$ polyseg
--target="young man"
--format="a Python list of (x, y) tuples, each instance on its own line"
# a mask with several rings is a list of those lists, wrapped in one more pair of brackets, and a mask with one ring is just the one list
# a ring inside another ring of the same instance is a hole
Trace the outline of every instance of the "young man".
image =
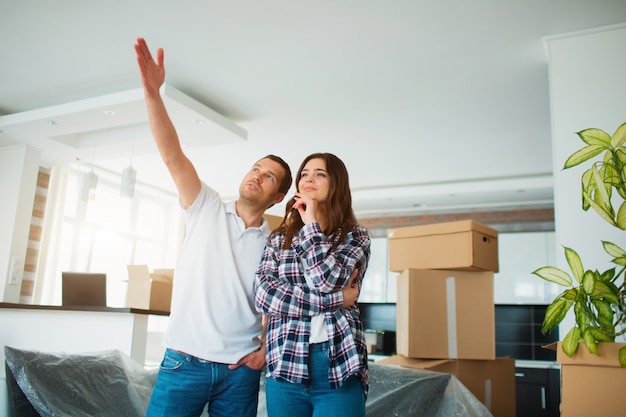
[(238, 201), (223, 203), (218, 193), (200, 180), (194, 167), (182, 150), (178, 136), (158, 91), (165, 79), (163, 49), (158, 49), (155, 61), (144, 39), (138, 38), (135, 47), (152, 132), (160, 153), (176, 185), (186, 220), (186, 234), (177, 268), (169, 324), (164, 339), (166, 350), (147, 412), (147, 416), (200, 416), (207, 402), (211, 417), (256, 416), (260, 373), (265, 364), (265, 348), (259, 338), (262, 334), (261, 316), (254, 310), (253, 288), (255, 275), (270, 229), (262, 216), (267, 208), (282, 201), (291, 184), (291, 173), (288, 165), (279, 157), (268, 155), (255, 163), (240, 184)]

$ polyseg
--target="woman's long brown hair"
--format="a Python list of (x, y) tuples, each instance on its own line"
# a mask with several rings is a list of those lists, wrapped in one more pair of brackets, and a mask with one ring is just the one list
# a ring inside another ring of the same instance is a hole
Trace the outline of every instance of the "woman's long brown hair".
[[(343, 241), (348, 232), (355, 226), (357, 222), (352, 206), (352, 202), (348, 172), (343, 162), (336, 155), (329, 153), (315, 153), (306, 157), (301, 164), (295, 178), (296, 192), (300, 191), (298, 186), (302, 171), (307, 163), (313, 159), (322, 159), (325, 163), (329, 179), (329, 195), (325, 203), (325, 211), (327, 215), (327, 227), (323, 232), (327, 237), (339, 231), (339, 234), (333, 243), (333, 248)], [(275, 232), (285, 231), (285, 240), (283, 249), (289, 249), (293, 238), (304, 225), (298, 211), (292, 208), (296, 200), (292, 199), (287, 202), (284, 218)]]

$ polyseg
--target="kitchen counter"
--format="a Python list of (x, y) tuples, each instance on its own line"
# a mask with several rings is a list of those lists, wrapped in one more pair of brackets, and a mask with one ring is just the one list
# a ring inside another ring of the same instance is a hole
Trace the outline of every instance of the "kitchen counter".
[(169, 315), (170, 312), (154, 310), (148, 310), (126, 307), (104, 307), (82, 306), (71, 306), (49, 305), (42, 305), (24, 304), (0, 302), (0, 309), (12, 309), (35, 310), (46, 310), (79, 311), (102, 312), (132, 313), (154, 315), (161, 315), (165, 316)]
[(522, 360), (516, 359), (515, 364), (516, 368), (526, 368), (549, 369), (560, 369), (560, 365), (556, 362), (552, 361), (526, 360)]

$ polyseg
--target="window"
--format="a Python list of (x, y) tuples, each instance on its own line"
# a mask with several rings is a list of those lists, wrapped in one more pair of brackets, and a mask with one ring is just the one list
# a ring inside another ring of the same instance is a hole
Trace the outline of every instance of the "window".
[(68, 167), (54, 168), (51, 174), (57, 178), (52, 179), (48, 197), (49, 201), (44, 222), (48, 225), (48, 233), (44, 244), (46, 248), (40, 259), (40, 266), (44, 271), (39, 277), (42, 283), (41, 304), (59, 305), (61, 298), (61, 271), (94, 272), (103, 272), (107, 274), (107, 304), (111, 307), (123, 307), (125, 302), (128, 275), (127, 264), (147, 264), (151, 270), (155, 268), (174, 268), (180, 245), (183, 227), (181, 212), (176, 195), (137, 182), (133, 199), (120, 196), (120, 174), (93, 167), (93, 171), (98, 177), (94, 198), (84, 200), (80, 198), (81, 179), (92, 170), (78, 163)]

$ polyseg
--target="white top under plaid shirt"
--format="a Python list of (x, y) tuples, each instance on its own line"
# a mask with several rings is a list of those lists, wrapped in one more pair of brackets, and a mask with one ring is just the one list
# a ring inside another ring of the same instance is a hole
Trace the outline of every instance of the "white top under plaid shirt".
[[(284, 232), (272, 235), (264, 251), (261, 263), (256, 273), (255, 288), (255, 303), (258, 310), (269, 316), (267, 335), (267, 377), (305, 384), (309, 383), (308, 369), (310, 317), (324, 312), (330, 347), (331, 364), (328, 376), (332, 387), (337, 388), (351, 375), (356, 375), (361, 381), (367, 394), (368, 384), (367, 351), (362, 324), (358, 307), (342, 308), (343, 296), (341, 290), (348, 282), (352, 273), (357, 268), (359, 272), (355, 281), (360, 287), (370, 256), (370, 240), (367, 230), (357, 225), (348, 233), (344, 241), (331, 251), (333, 240), (338, 234), (326, 237), (317, 222), (303, 226), (287, 251), (282, 249), (285, 239)], [(305, 273), (314, 281), (315, 287), (311, 288), (306, 284)], [(304, 272), (302, 258), (307, 266)]]

